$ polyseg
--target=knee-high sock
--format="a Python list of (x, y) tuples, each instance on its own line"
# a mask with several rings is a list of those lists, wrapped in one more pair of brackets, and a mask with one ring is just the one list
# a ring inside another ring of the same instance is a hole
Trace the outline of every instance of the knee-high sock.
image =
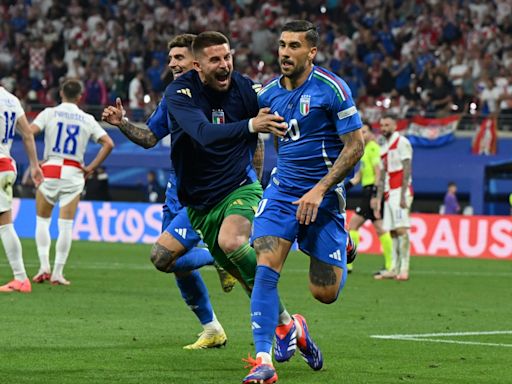
[(360, 241), (360, 237), (359, 232), (358, 230), (350, 230), (349, 233), (352, 240), (356, 246), (358, 246)]
[(389, 271), (390, 269), (391, 271), (392, 261), (393, 243), (389, 232), (386, 232), (379, 237), (380, 242), (382, 247), (385, 265), (385, 269)]
[(51, 218), (45, 218), (36, 216), (36, 229), (35, 234), (37, 250), (38, 255), (40, 262), (40, 267), (39, 271), (49, 273), (51, 269), (49, 259), (50, 249), (51, 243), (50, 230)]
[(397, 273), (399, 273), (400, 264), (399, 251), (399, 244), (400, 242), (398, 237), (392, 237), (392, 261), (391, 268), (392, 272)]
[(22, 249), (20, 241), (12, 223), (0, 226), (0, 237), (7, 257), (15, 278), (20, 281), (24, 281), (27, 277), (27, 276), (22, 257)]
[(209, 297), (209, 294), (206, 286), (198, 270), (194, 270), (188, 275), (181, 277), (176, 276), (176, 282), (178, 287), (185, 302), (194, 313), (203, 325), (213, 321), (214, 317), (213, 311)]
[(407, 273), (409, 272), (410, 250), (410, 244), (409, 235), (410, 234), (406, 233), (404, 234), (399, 236), (400, 242), (399, 246), (400, 260), (400, 273)]
[(56, 254), (54, 268), (52, 276), (57, 277), (62, 276), (64, 267), (68, 258), (71, 247), (72, 239), (72, 234), (73, 220), (58, 219), (58, 228), (59, 232), (56, 244)]
[(244, 281), (250, 287), (254, 285), (254, 278), (256, 270), (256, 254), (254, 249), (247, 243), (245, 243), (236, 250), (226, 255), (229, 260), (235, 265), (241, 274)]
[(207, 249), (195, 247), (186, 252), (186, 253), (177, 259), (175, 264), (171, 272), (180, 272), (191, 271), (202, 267), (206, 265), (212, 265), (214, 262), (214, 260), (210, 253)]
[(253, 291), (251, 297), (251, 320), (256, 353), (271, 353), (274, 332), (278, 322), (279, 310), (279, 299), (277, 287), (280, 274), (269, 267), (261, 265), (257, 267), (255, 281)]

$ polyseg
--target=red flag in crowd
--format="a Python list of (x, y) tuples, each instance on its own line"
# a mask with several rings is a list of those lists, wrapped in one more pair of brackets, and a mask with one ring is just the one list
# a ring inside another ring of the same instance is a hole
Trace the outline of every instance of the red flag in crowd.
[(496, 118), (485, 118), (480, 125), (476, 132), (472, 142), (472, 153), (482, 155), (495, 155), (497, 150), (497, 122)]

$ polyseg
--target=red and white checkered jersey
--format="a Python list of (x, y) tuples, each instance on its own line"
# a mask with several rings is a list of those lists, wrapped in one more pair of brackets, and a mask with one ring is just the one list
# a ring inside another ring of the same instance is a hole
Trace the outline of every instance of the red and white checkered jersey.
[(51, 107), (44, 110), (34, 119), (33, 124), (37, 125), (44, 133), (45, 148), (44, 155), (44, 160), (49, 160), (53, 158), (72, 160), (82, 164), (87, 144), (90, 139), (96, 142), (107, 133), (91, 115), (84, 112), (75, 104), (70, 103), (63, 103), (55, 107)]
[[(14, 136), (17, 122), (19, 118), (25, 114), (25, 113), (18, 98), (9, 92), (4, 88), (0, 86), (0, 158), (10, 158), (10, 151), (12, 144), (12, 140)], [(3, 169), (0, 163), (0, 171), (4, 171), (7, 169)], [(2, 163), (8, 164), (4, 160)]]
[[(385, 186), (384, 192), (388, 192), (391, 190), (400, 189), (403, 181), (403, 161), (408, 159), (412, 161), (412, 147), (408, 139), (395, 131), (382, 148), (381, 156), (383, 169), (386, 173)], [(412, 176), (409, 181), (409, 187), (412, 183)]]

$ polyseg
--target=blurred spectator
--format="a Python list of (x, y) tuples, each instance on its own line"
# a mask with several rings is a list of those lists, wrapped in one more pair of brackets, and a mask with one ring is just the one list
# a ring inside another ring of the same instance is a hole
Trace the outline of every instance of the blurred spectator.
[(147, 173), (146, 196), (146, 201), (154, 203), (161, 200), (163, 195), (164, 190), (163, 189), (158, 182), (156, 173), (154, 171), (150, 171)]
[(86, 181), (85, 190), (84, 189), (85, 196), (85, 200), (104, 201), (110, 201), (111, 199), (109, 184), (108, 175), (104, 167), (98, 167), (89, 177)]
[(447, 187), (447, 191), (444, 198), (444, 214), (458, 214), (461, 212), (461, 208), (458, 202), (457, 196), (456, 194), (457, 190), (457, 186), (455, 182), (450, 182)]

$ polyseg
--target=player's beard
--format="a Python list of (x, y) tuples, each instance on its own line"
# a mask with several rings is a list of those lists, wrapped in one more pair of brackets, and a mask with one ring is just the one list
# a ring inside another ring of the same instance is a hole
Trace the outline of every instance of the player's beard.
[[(288, 72), (283, 71), (282, 67), (281, 66), (282, 75), (286, 77), (293, 81), (297, 79), (305, 72), (306, 68), (305, 62), (301, 64), (294, 64), (292, 68), (291, 72), (286, 73)], [(291, 61), (287, 60), (287, 62), (292, 63)]]
[[(220, 92), (224, 92), (228, 90), (230, 86), (231, 78), (231, 71), (227, 72), (228, 71), (224, 71), (217, 73), (217, 72), (209, 74), (205, 77), (205, 84), (209, 86), (211, 88), (215, 90)], [(218, 77), (219, 75), (223, 76), (227, 76), (224, 82), (222, 84), (219, 80)]]

